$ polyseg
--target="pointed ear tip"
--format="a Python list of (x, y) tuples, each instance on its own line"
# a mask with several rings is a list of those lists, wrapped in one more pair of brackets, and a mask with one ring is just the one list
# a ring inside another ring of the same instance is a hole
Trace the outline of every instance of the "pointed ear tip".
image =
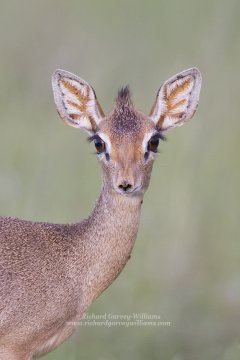
[(202, 75), (200, 71), (197, 67), (192, 67), (194, 68), (190, 68), (189, 71), (191, 74), (196, 76), (201, 83), (202, 79)]
[(62, 76), (71, 77), (75, 77), (77, 76), (72, 73), (68, 71), (61, 69), (57, 69), (53, 72), (52, 77), (53, 79), (54, 77), (54, 79), (58, 77), (59, 76), (64, 77)]
[(189, 76), (189, 75), (193, 77), (195, 84), (197, 90), (200, 91), (202, 83), (202, 75), (200, 71), (197, 67), (193, 67), (188, 69), (187, 69), (181, 73), (179, 73), (183, 75), (184, 76)]
[(176, 75), (179, 75), (186, 76), (190, 75), (194, 76), (200, 79), (201, 81), (202, 77), (200, 70), (196, 67), (191, 67), (193, 68), (189, 68), (183, 71)]
[(53, 72), (52, 77), (52, 81), (54, 81), (60, 76), (68, 75), (66, 74), (69, 73), (64, 70), (60, 69), (57, 69)]

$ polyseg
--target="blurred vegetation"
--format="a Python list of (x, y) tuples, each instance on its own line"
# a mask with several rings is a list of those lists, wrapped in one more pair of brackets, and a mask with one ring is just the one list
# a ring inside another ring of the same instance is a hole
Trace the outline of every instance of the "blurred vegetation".
[(102, 327), (81, 327), (73, 338), (47, 356), (48, 360), (60, 359), (137, 360), (151, 359), (192, 360), (204, 359), (233, 360), (240, 359), (240, 270), (239, 197), (240, 169), (239, 165), (240, 143), (239, 95), (240, 91), (239, 71), (240, 57), (240, 2), (236, 0), (206, 0), (200, 1), (182, 0), (78, 1), (49, 1), (11, 0), (0, 3), (0, 68), (1, 76), (0, 99), (1, 118), (0, 129), (0, 214), (36, 220), (59, 222), (75, 222), (87, 216), (93, 206), (100, 189), (100, 170), (91, 145), (85, 141), (86, 135), (65, 125), (58, 117), (53, 103), (50, 78), (55, 68), (62, 68), (78, 74), (92, 84), (105, 111), (110, 111), (118, 88), (130, 83), (137, 107), (145, 112), (149, 110), (161, 83), (177, 72), (193, 66), (199, 67), (203, 75), (203, 85), (199, 108), (192, 123), (168, 133), (168, 142), (161, 145), (161, 152), (155, 165), (149, 190), (145, 197), (139, 234), (131, 261), (118, 279), (98, 300), (91, 308), (89, 312), (118, 314), (147, 312), (161, 315), (162, 320), (171, 321), (171, 327), (117, 327), (110, 329)]

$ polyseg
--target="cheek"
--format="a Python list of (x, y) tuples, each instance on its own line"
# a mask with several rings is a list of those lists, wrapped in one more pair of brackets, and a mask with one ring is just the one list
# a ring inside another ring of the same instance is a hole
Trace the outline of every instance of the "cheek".
[(104, 159), (105, 160), (101, 160), (101, 164), (104, 176), (105, 176), (109, 179), (112, 178), (115, 172), (115, 167), (113, 163)]
[(141, 169), (142, 176), (143, 182), (146, 186), (148, 186), (151, 175), (153, 165), (154, 161), (154, 159), (152, 159), (148, 160), (145, 164), (142, 164)]

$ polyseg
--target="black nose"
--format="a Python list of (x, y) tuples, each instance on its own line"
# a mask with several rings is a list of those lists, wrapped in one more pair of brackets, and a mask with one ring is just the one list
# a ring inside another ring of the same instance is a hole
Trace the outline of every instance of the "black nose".
[(125, 192), (126, 192), (133, 187), (132, 186), (132, 185), (127, 182), (124, 182), (118, 186), (119, 188), (120, 189), (124, 191)]

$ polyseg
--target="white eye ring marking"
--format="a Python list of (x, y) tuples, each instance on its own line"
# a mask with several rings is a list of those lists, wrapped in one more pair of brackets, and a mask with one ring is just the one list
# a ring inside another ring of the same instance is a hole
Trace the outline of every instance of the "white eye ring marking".
[(143, 153), (144, 155), (147, 151), (148, 153), (148, 143), (149, 141), (155, 133), (157, 131), (153, 131), (146, 133), (144, 137), (142, 145)]
[[(110, 154), (111, 148), (111, 143), (109, 138), (106, 134), (99, 132), (97, 135), (104, 141), (106, 149), (105, 153), (106, 153)], [(101, 153), (100, 155), (102, 155)]]

